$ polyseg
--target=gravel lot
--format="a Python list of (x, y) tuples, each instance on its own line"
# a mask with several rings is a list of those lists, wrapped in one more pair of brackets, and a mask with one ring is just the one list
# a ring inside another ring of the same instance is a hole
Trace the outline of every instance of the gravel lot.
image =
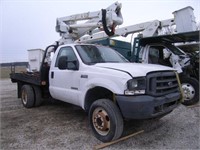
[[(1, 91), (0, 95), (1, 99), (1, 149), (9, 150), (10, 149), (77, 149), (93, 149), (95, 145), (103, 144), (93, 136), (89, 126), (87, 115), (81, 108), (66, 103), (58, 102), (54, 103), (54, 104), (47, 101), (40, 107), (29, 109), (24, 108), (21, 103), (20, 99), (17, 98), (17, 84), (12, 84), (9, 79), (0, 81)], [(199, 104), (195, 107), (189, 108), (181, 105), (171, 113), (159, 120), (137, 121), (133, 121), (125, 122), (125, 130), (123, 135), (127, 135), (141, 130), (145, 130), (145, 132), (129, 139), (105, 148), (103, 149), (114, 149), (112, 150), (121, 149), (200, 149), (200, 109)]]

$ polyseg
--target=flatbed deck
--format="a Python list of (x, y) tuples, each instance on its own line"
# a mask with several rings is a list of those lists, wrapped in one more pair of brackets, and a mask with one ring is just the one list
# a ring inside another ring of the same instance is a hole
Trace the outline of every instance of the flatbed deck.
[(10, 76), (12, 82), (23, 82), (35, 85), (41, 85), (41, 81), (40, 74), (38, 73), (32, 73), (26, 72), (24, 73), (11, 73)]

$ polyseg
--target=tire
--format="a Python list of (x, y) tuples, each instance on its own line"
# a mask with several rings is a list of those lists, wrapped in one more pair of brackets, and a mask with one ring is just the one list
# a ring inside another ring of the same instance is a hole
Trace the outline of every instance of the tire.
[(41, 90), (39, 87), (35, 86), (33, 86), (34, 94), (35, 98), (35, 102), (34, 106), (36, 107), (40, 106), (43, 102)]
[(29, 85), (23, 85), (21, 91), (21, 99), (23, 106), (27, 108), (31, 108), (34, 107), (35, 100), (34, 97), (34, 92), (33, 88)]
[(96, 101), (91, 105), (89, 113), (89, 119), (90, 125), (94, 134), (96, 138), (103, 142), (107, 142), (118, 139), (122, 134), (124, 126), (122, 116), (117, 106), (111, 100), (105, 99), (100, 99)]
[(199, 101), (199, 83), (195, 78), (187, 77), (183, 77), (182, 79), (181, 77), (182, 90), (183, 88), (184, 102), (183, 100), (182, 104), (187, 106), (195, 104)]

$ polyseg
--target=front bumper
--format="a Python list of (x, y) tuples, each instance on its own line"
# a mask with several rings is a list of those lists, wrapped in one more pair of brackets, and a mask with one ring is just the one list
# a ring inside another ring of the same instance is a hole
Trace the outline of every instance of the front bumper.
[(155, 118), (161, 116), (163, 116), (169, 113), (180, 104), (181, 96), (179, 92), (175, 93), (173, 93), (166, 95), (158, 97), (155, 97), (147, 95), (129, 96), (122, 95), (124, 96), (122, 96), (116, 95), (116, 100), (118, 104), (124, 118), (129, 119), (146, 119)]

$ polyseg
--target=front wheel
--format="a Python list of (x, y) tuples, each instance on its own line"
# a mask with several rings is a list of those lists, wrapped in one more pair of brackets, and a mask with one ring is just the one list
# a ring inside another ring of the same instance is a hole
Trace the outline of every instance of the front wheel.
[(188, 105), (192, 105), (198, 102), (199, 100), (199, 83), (196, 79), (189, 77), (184, 77), (181, 79), (182, 89), (183, 90), (184, 102), (181, 104)]
[(89, 113), (89, 117), (90, 125), (94, 134), (96, 137), (98, 139), (103, 142), (107, 142), (118, 139), (122, 134), (124, 125), (123, 122), (122, 116), (118, 108), (111, 100), (105, 99), (101, 99), (96, 101), (91, 105)]

